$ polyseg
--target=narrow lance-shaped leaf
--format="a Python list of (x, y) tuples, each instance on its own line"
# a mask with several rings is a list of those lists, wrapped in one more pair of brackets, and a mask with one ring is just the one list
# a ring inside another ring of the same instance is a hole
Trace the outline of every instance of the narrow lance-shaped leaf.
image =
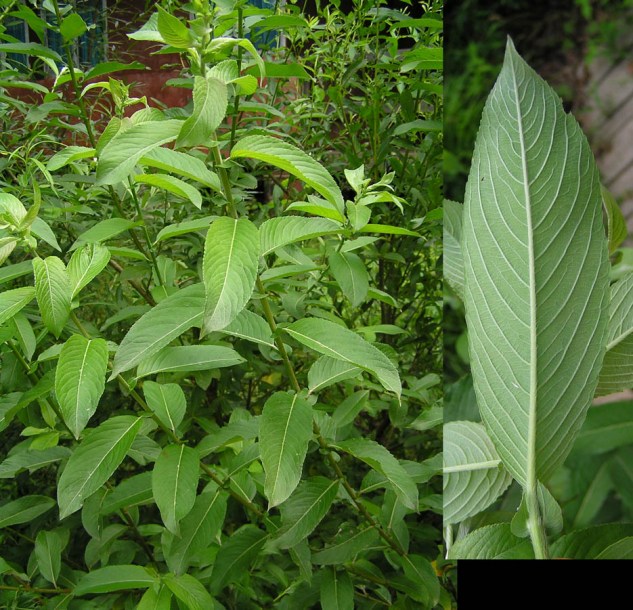
[(535, 487), (537, 478), (546, 481), (570, 451), (594, 393), (604, 352), (608, 301), (608, 258), (602, 218), (599, 176), (588, 145), (574, 118), (564, 113), (560, 100), (541, 78), (522, 61), (509, 40), (502, 71), (485, 106), (467, 187), (463, 231), (466, 312), (475, 391), (483, 419), (503, 463), (523, 486)]
[(418, 492), (415, 483), (409, 474), (393, 455), (386, 448), (374, 441), (364, 438), (358, 438), (339, 442), (334, 446), (344, 451), (363, 461), (372, 468), (386, 477), (390, 485), (404, 506), (414, 511), (418, 511)]
[(611, 286), (611, 296), (609, 322), (607, 338), (607, 350), (599, 378), (598, 386), (596, 392), (598, 396), (633, 388), (633, 273), (626, 276)]
[(73, 592), (74, 596), (81, 596), (89, 594), (106, 593), (129, 589), (145, 589), (151, 586), (156, 582), (156, 578), (150, 574), (148, 570), (142, 566), (132, 565), (113, 565), (96, 569), (84, 575), (78, 582)]
[(339, 233), (342, 229), (340, 224), (324, 218), (308, 218), (297, 216), (287, 216), (278, 218), (273, 218), (264, 222), (259, 229), (261, 241), (261, 254), (265, 256), (276, 249), (298, 241), (309, 239), (319, 236)]
[(59, 480), (57, 494), (61, 519), (80, 509), (84, 501), (105, 483), (123, 460), (139, 430), (142, 419), (130, 416), (116, 416), (107, 420), (90, 432), (75, 450), (68, 462)]
[(0, 325), (10, 319), (30, 302), (35, 296), (35, 289), (32, 287), (24, 287), (6, 291), (0, 294)]
[(330, 480), (324, 477), (312, 477), (302, 482), (295, 493), (281, 506), (282, 522), (282, 527), (278, 530), (276, 538), (271, 542), (273, 546), (284, 549), (293, 547), (312, 533), (328, 512), (337, 495), (339, 487), (339, 480)]
[(178, 346), (165, 348), (155, 355), (140, 362), (137, 371), (137, 378), (161, 372), (189, 372), (228, 367), (241, 363), (245, 360), (234, 350), (228, 347), (211, 345), (194, 345), (190, 346)]
[(184, 445), (171, 444), (165, 448), (154, 465), (152, 480), (153, 494), (165, 525), (172, 533), (179, 535), (179, 521), (189, 513), (195, 503), (199, 471), (199, 460), (197, 452), (193, 449)]
[(501, 461), (485, 429), (481, 424), (465, 421), (448, 422), (444, 427), (444, 487), (443, 491), (444, 505), (444, 524), (457, 523), (485, 509), (491, 504), (505, 491), (512, 481), (510, 474), (501, 466)]
[(97, 184), (104, 185), (113, 185), (126, 179), (133, 170), (138, 160), (155, 148), (173, 140), (176, 138), (182, 126), (182, 121), (175, 119), (161, 121), (150, 121), (137, 124), (122, 132), (118, 133), (104, 146), (99, 155), (97, 170)]
[(257, 275), (259, 258), (259, 234), (257, 228), (247, 219), (237, 220), (222, 216), (213, 222), (206, 236), (203, 264), (203, 275), (206, 297), (204, 320), (204, 329), (206, 333), (224, 328), (233, 321), (249, 301), (254, 288)]
[(152, 356), (184, 332), (201, 323), (204, 305), (204, 290), (202, 284), (196, 284), (181, 290), (166, 298), (139, 319), (130, 329), (119, 346), (113, 362), (113, 369), (111, 379), (119, 374), (132, 368), (144, 359)]
[(354, 610), (354, 589), (352, 581), (349, 575), (345, 570), (339, 572), (335, 567), (331, 567), (324, 570), (321, 582), (320, 594), (321, 608), (329, 610)]
[(200, 145), (209, 145), (212, 135), (225, 117), (227, 106), (227, 86), (217, 78), (196, 76), (194, 80), (193, 95), (193, 111), (191, 115), (183, 124), (176, 142), (177, 147), (188, 147)]
[(260, 430), (259, 434), (262, 462), (266, 476), (264, 490), (269, 500), (269, 507), (273, 507), (285, 501), (292, 493), (301, 479), (303, 464), (307, 451), (308, 443), (312, 436), (312, 408), (306, 399), (298, 393), (294, 395), (283, 392), (277, 392), (266, 401), (260, 420)]
[(34, 550), (40, 572), (44, 578), (56, 586), (61, 567), (61, 554), (64, 546), (61, 534), (57, 531), (40, 531), (36, 538)]
[(328, 201), (335, 206), (341, 216), (340, 220), (343, 220), (344, 210), (344, 201), (340, 189), (330, 174), (323, 166), (310, 156), (293, 145), (273, 137), (265, 135), (252, 135), (245, 137), (237, 142), (231, 152), (231, 158), (250, 158), (259, 160), (279, 168), (287, 172), (311, 186)]
[(59, 402), (61, 412), (65, 422), (77, 439), (82, 431), (96, 410), (100, 398), (105, 388), (105, 378), (108, 361), (108, 348), (105, 339), (87, 339), (80, 335), (72, 335), (62, 347), (57, 365), (55, 379), (55, 393)]
[(189, 610), (210, 610), (216, 607), (206, 587), (197, 579), (194, 576), (187, 574), (178, 575), (168, 574), (163, 577), (163, 581), (178, 599), (182, 601)]
[(29, 522), (44, 513), (48, 511), (55, 505), (55, 501), (51, 498), (40, 495), (29, 495), (17, 499), (0, 506), (0, 529), (10, 526)]
[(255, 526), (249, 524), (241, 527), (225, 540), (215, 558), (211, 575), (211, 593), (217, 593), (226, 585), (239, 579), (262, 548), (268, 537), (266, 533)]
[(70, 314), (71, 296), (72, 295), (69, 277), (64, 263), (57, 257), (51, 256), (44, 259), (37, 258), (33, 260), (33, 267), (35, 279), (35, 291), (43, 322), (50, 331), (58, 338), (61, 333)]
[(324, 355), (359, 367), (375, 375), (386, 389), (393, 392), (399, 396), (401, 392), (401, 384), (397, 369), (385, 354), (352, 331), (335, 323), (321, 319), (313, 318), (306, 318), (297, 321), (288, 326), (284, 330), (299, 342)]

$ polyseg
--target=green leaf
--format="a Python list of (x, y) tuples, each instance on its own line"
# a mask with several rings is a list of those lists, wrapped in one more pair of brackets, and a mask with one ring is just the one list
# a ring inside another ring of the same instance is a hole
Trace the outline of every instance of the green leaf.
[(556, 540), (551, 546), (551, 556), (557, 558), (582, 559), (595, 559), (612, 545), (624, 538), (633, 536), (633, 524), (625, 523), (621, 524), (610, 524), (600, 525), (572, 532)]
[(191, 33), (183, 23), (176, 17), (169, 13), (161, 7), (157, 5), (158, 14), (157, 27), (160, 34), (165, 43), (174, 47), (181, 49), (187, 49), (191, 47), (193, 43), (193, 39)]
[(633, 559), (633, 536), (628, 536), (612, 544), (598, 554), (594, 559), (616, 559), (620, 560), (625, 559)]
[(474, 385), (481, 414), (504, 465), (523, 486), (534, 486), (537, 480), (547, 480), (569, 453), (593, 397), (603, 354), (607, 320), (609, 268), (600, 199), (598, 171), (585, 138), (575, 120), (563, 110), (561, 100), (519, 56), (509, 40), (502, 71), (484, 109), (467, 187), (464, 211), (463, 241), (466, 311)]
[(189, 610), (213, 610), (215, 606), (214, 602), (209, 593), (199, 580), (188, 574), (177, 575), (167, 574), (162, 580), (178, 599), (182, 601)]
[(40, 495), (29, 495), (17, 499), (0, 506), (0, 529), (11, 526), (29, 522), (47, 512), (55, 506), (55, 501), (51, 498)]
[(3, 324), (14, 316), (30, 302), (35, 298), (36, 293), (34, 288), (29, 286), (6, 291), (0, 294), (0, 324)]
[(321, 218), (306, 218), (298, 216), (289, 216), (285, 217), (273, 218), (264, 222), (259, 229), (261, 244), (261, 255), (266, 255), (281, 247), (300, 241), (320, 236), (340, 233), (342, 229), (340, 224)]
[(260, 316), (248, 310), (244, 309), (238, 315), (229, 325), (222, 329), (222, 332), (226, 334), (251, 341), (258, 344), (265, 345), (273, 349), (277, 349), (268, 323)]
[(587, 417), (574, 445), (574, 453), (593, 454), (601, 454), (622, 446), (633, 444), (633, 402), (620, 402), (595, 406), (589, 409)]
[(114, 358), (111, 380), (119, 374), (132, 368), (144, 359), (148, 358), (157, 353), (177, 337), (194, 326), (199, 326), (202, 321), (204, 305), (204, 290), (202, 284), (196, 284), (180, 290), (166, 298), (139, 319), (130, 329), (121, 343)]
[(106, 515), (110, 514), (122, 508), (128, 508), (146, 504), (153, 503), (153, 497), (151, 481), (152, 472), (146, 471), (123, 480), (115, 487), (113, 491), (106, 496), (101, 507), (101, 514)]
[(30, 228), (31, 234), (40, 239), (41, 239), (58, 251), (62, 250), (53, 231), (51, 228), (43, 219), (37, 217), (34, 218)]
[(574, 495), (573, 499), (565, 505), (566, 518), (573, 516), (573, 529), (578, 529), (591, 525), (602, 507), (608, 496), (613, 489), (623, 489), (615, 486), (611, 474), (613, 464), (611, 460), (606, 459), (601, 462), (590, 456), (583, 456), (579, 460), (567, 460), (571, 471), (572, 487)]
[(221, 530), (225, 518), (227, 503), (227, 495), (216, 488), (206, 490), (198, 496), (190, 513), (180, 522), (180, 538), (175, 538), (165, 557), (169, 569), (176, 574), (183, 574), (187, 572), (193, 558), (198, 553), (204, 550), (216, 537)]
[(336, 567), (331, 567), (324, 570), (320, 588), (320, 598), (321, 608), (325, 610), (354, 610), (354, 588), (349, 574), (345, 571), (337, 571)]
[(462, 232), (463, 205), (453, 201), (445, 199), (443, 211), (444, 227), (443, 241), (444, 271), (444, 277), (458, 296), (463, 299), (464, 283), (464, 267), (462, 250), (461, 246)]
[(72, 335), (62, 347), (56, 369), (55, 382), (55, 392), (63, 418), (68, 427), (77, 439), (96, 410), (100, 398), (105, 388), (105, 378), (108, 362), (108, 347), (105, 339), (87, 339), (80, 335)]
[(611, 296), (607, 340), (607, 350), (600, 373), (596, 395), (604, 395), (633, 388), (633, 273), (628, 275), (611, 285)]
[(530, 540), (516, 537), (511, 532), (510, 524), (504, 523), (479, 528), (460, 539), (452, 546), (448, 554), (448, 559), (533, 559), (534, 556)]
[(340, 221), (343, 221), (344, 207), (344, 201), (340, 189), (328, 171), (319, 163), (309, 155), (287, 142), (265, 135), (251, 135), (243, 138), (236, 143), (231, 152), (231, 158), (250, 158), (259, 160), (284, 170), (312, 187), (335, 207), (341, 215)]
[(193, 111), (191, 115), (183, 124), (176, 142), (176, 147), (189, 147), (201, 145), (209, 146), (214, 133), (224, 118), (227, 108), (227, 86), (217, 78), (196, 76), (194, 80), (193, 93)]
[(282, 519), (282, 527), (277, 531), (276, 536), (272, 543), (274, 547), (284, 549), (291, 548), (310, 535), (327, 514), (338, 492), (340, 482), (336, 479), (332, 481), (324, 477), (317, 476), (303, 480), (295, 492), (280, 508)]
[(60, 509), (60, 520), (81, 508), (85, 499), (99, 489), (110, 477), (123, 460), (139, 430), (142, 419), (131, 416), (116, 416), (107, 420), (91, 431), (78, 446), (69, 460), (58, 482), (57, 498)]
[(374, 441), (364, 438), (358, 438), (339, 442), (334, 446), (352, 455), (386, 477), (391, 487), (403, 504), (408, 508), (417, 512), (418, 508), (418, 493), (417, 488), (412, 478), (398, 461), (386, 448)]
[(56, 337), (60, 335), (70, 314), (70, 309), (72, 293), (69, 277), (64, 263), (58, 257), (50, 256), (45, 259), (35, 258), (33, 262), (33, 266), (35, 281), (35, 290), (38, 303), (44, 324)]
[[(546, 528), (547, 532), (553, 535), (559, 534), (563, 527), (563, 520), (561, 508), (551, 493), (543, 484), (539, 482), (537, 490), (537, 496), (540, 508), (540, 512), (542, 523)], [(524, 493), (519, 507), (511, 522), (511, 531), (516, 536), (524, 538), (530, 536), (529, 521), (529, 514), (527, 500)]]
[(84, 79), (85, 81), (107, 74), (120, 71), (135, 70), (142, 71), (146, 69), (145, 65), (136, 61), (125, 63), (114, 61), (107, 62), (103, 62), (99, 63), (93, 67), (85, 74)]
[(162, 229), (158, 234), (155, 241), (158, 242), (189, 233), (202, 231), (208, 229), (212, 221), (213, 221), (219, 217), (215, 216), (207, 216), (202, 218), (170, 225)]
[(64, 62), (60, 55), (52, 49), (36, 43), (22, 43), (16, 42), (14, 43), (6, 43), (0, 44), (0, 53), (9, 53), (24, 54), (49, 59), (62, 65)]
[(195, 206), (200, 210), (202, 206), (202, 196), (199, 190), (187, 183), (175, 177), (164, 174), (142, 174), (136, 175), (134, 179), (136, 183), (146, 184), (163, 189), (175, 195), (184, 199), (188, 199)]
[(130, 175), (138, 161), (154, 149), (176, 139), (182, 125), (182, 121), (175, 119), (160, 121), (151, 121), (133, 125), (127, 130), (117, 133), (103, 148), (100, 153), (97, 168), (97, 185), (114, 185), (124, 180)]
[(211, 575), (211, 592), (215, 594), (219, 592), (227, 585), (240, 579), (264, 545), (268, 537), (267, 533), (248, 523), (235, 531), (222, 545), (215, 558)]
[(244, 308), (249, 301), (254, 288), (258, 270), (259, 256), (259, 234), (254, 224), (245, 218), (237, 220), (222, 216), (213, 222), (207, 234), (203, 262), (203, 275), (206, 297), (204, 320), (204, 333), (221, 330), (230, 324)]
[(408, 592), (411, 598), (429, 608), (436, 606), (440, 595), (440, 585), (434, 567), (428, 559), (419, 555), (409, 553), (401, 558), (402, 565), (406, 578), (412, 586), (412, 589)]
[(193, 449), (184, 445), (171, 444), (167, 446), (160, 455), (154, 466), (152, 477), (153, 494), (164, 524), (172, 533), (179, 535), (179, 523), (192, 509), (195, 501), (199, 474), (199, 460), (197, 452)]
[(326, 356), (321, 356), (310, 368), (308, 372), (309, 393), (318, 392), (323, 389), (340, 381), (357, 377), (363, 370), (358, 366)]
[(358, 232), (365, 233), (377, 233), (386, 234), (403, 235), (416, 237), (420, 237), (420, 234), (414, 231), (400, 227), (380, 224), (367, 224), (361, 228)]
[(83, 35), (87, 30), (87, 25), (79, 14), (75, 13), (71, 13), (63, 19), (60, 25), (60, 32), (65, 42), (68, 42)]
[(347, 425), (353, 422), (356, 417), (363, 409), (367, 407), (369, 393), (368, 389), (350, 394), (341, 402), (336, 406), (336, 410), (332, 414), (332, 421), (339, 428)]
[(152, 381), (145, 381), (143, 384), (143, 391), (148, 405), (162, 423), (175, 432), (185, 416), (187, 406), (185, 396), (181, 387), (177, 384), (159, 384)]
[(47, 163), (46, 167), (50, 172), (58, 170), (72, 162), (83, 159), (95, 157), (96, 153), (95, 149), (81, 146), (67, 146), (52, 156)]
[(198, 182), (216, 191), (221, 191), (221, 187), (218, 175), (209, 170), (203, 161), (187, 153), (177, 151), (167, 148), (161, 147), (151, 151), (140, 159), (139, 164), (152, 167), (165, 171), (178, 174), (182, 176)]
[(602, 203), (606, 213), (607, 221), (607, 231), (609, 250), (609, 254), (613, 254), (627, 237), (627, 230), (625, 221), (621, 210), (617, 202), (611, 193), (603, 186), (601, 188)]
[(281, 504), (292, 494), (301, 479), (303, 464), (307, 452), (308, 444), (312, 437), (312, 421), (313, 417), (311, 405), (302, 395), (276, 391), (265, 403), (260, 420), (259, 438), (262, 464), (266, 475), (264, 487), (265, 494), (269, 501), (269, 508)]
[(244, 362), (244, 358), (231, 348), (211, 345), (196, 345), (190, 346), (166, 347), (155, 355), (145, 359), (139, 363), (137, 371), (138, 378), (162, 372), (193, 372), (228, 367)]
[(133, 221), (122, 218), (111, 218), (98, 222), (89, 229), (81, 234), (71, 248), (72, 251), (84, 243), (93, 244), (97, 244), (113, 238), (142, 223), (138, 221)]
[(59, 531), (45, 531), (41, 530), (37, 535), (34, 548), (34, 552), (38, 565), (39, 571), (46, 580), (57, 586), (57, 581), (61, 568), (61, 554), (64, 546), (64, 542)]
[(0, 267), (0, 285), (18, 278), (32, 273), (32, 260), (29, 259), (16, 264)]
[(137, 607), (137, 610), (171, 610), (172, 592), (165, 584), (157, 591), (153, 588), (149, 588), (144, 594)]
[(130, 589), (145, 589), (150, 587), (156, 583), (156, 579), (145, 567), (134, 565), (111, 565), (94, 570), (81, 577), (73, 591), (73, 595), (78, 597), (90, 594), (106, 593)]
[(302, 344), (324, 355), (356, 366), (373, 374), (387, 390), (391, 391), (400, 397), (401, 385), (397, 369), (385, 354), (355, 333), (344, 327), (332, 322), (316, 318), (306, 318), (297, 321), (283, 329)]
[(91, 244), (78, 248), (73, 254), (68, 264), (67, 269), (70, 281), (73, 298), (105, 268), (109, 262), (111, 257), (110, 252), (107, 247), (97, 244)]
[(512, 478), (502, 465), (498, 455), (483, 425), (473, 422), (460, 421), (444, 424), (444, 488), (443, 492), (444, 504), (444, 523), (448, 524), (460, 522), (490, 506), (510, 485)]
[(369, 287), (369, 277), (365, 266), (361, 259), (355, 253), (337, 252), (333, 252), (328, 258), (331, 271), (344, 294), (351, 303), (352, 307), (357, 307), (366, 299)]
[(27, 450), (14, 453), (0, 463), (0, 479), (5, 478), (13, 478), (22, 471), (27, 470), (31, 473), (39, 469), (67, 458), (71, 455), (71, 451), (65, 447), (56, 446), (41, 450)]
[(352, 532), (354, 533), (341, 539), (337, 536), (335, 544), (326, 547), (312, 554), (312, 562), (317, 565), (341, 565), (349, 561), (353, 561), (356, 556), (368, 548), (375, 546), (379, 539), (379, 536), (375, 528), (371, 527)]

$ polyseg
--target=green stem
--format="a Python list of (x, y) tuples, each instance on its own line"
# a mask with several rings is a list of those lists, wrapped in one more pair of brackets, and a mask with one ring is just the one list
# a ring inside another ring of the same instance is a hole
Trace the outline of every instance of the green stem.
[(537, 481), (536, 484), (528, 488), (525, 488), (525, 497), (528, 515), (527, 525), (535, 556), (536, 559), (550, 559), (547, 538), (539, 504), (537, 490)]

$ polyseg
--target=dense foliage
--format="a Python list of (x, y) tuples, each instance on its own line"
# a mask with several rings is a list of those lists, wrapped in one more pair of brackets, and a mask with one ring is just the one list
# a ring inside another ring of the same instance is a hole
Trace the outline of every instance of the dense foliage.
[[(241, 1), (164, 3), (131, 36), (178, 60), (184, 69), (169, 85), (192, 91), (186, 108), (149, 104), (120, 75), (139, 65), (112, 60), (92, 67), (77, 64), (77, 42), (89, 27), (71, 5), (1, 1), (0, 154), (0, 606), (63, 608), (416, 608), (451, 607), (450, 583), (442, 568), (440, 472), (441, 252), (441, 3), (424, 4), (420, 17), (385, 7), (381, 1), (358, 0), (348, 16), (333, 3), (307, 18), (292, 4), (282, 10), (257, 9)], [(24, 21), (38, 42), (22, 43), (2, 28), (9, 18)], [(60, 54), (47, 43), (56, 37), (63, 42)]]

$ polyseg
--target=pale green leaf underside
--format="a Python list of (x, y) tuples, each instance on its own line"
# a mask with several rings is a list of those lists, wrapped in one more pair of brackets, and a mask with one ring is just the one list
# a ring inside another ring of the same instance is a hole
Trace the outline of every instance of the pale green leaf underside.
[(203, 275), (206, 297), (204, 317), (204, 326), (205, 332), (221, 330), (230, 324), (244, 308), (249, 301), (254, 288), (257, 275), (259, 259), (259, 232), (253, 223), (246, 219), (237, 220), (222, 216), (212, 223), (206, 237), (203, 264)]
[(319, 163), (305, 152), (286, 142), (267, 135), (254, 135), (244, 137), (236, 143), (231, 152), (231, 158), (240, 158), (245, 157), (259, 160), (277, 167), (287, 172), (310, 185), (327, 200), (342, 214), (344, 213), (344, 201), (340, 189), (329, 172)]
[(385, 354), (352, 331), (335, 323), (321, 319), (313, 318), (306, 318), (297, 321), (288, 326), (284, 330), (299, 342), (322, 354), (343, 362), (357, 366), (375, 375), (386, 389), (393, 392), (399, 396), (401, 392), (401, 384), (397, 369)]
[(175, 151), (169, 148), (161, 147), (153, 150), (139, 160), (140, 165), (152, 167), (165, 171), (178, 174), (181, 176), (194, 180), (216, 191), (220, 191), (221, 187), (218, 175), (208, 169), (203, 161), (185, 152)]
[(277, 349), (268, 323), (259, 315), (248, 310), (244, 309), (238, 315), (229, 325), (222, 329), (223, 333), (260, 344), (265, 345), (273, 349)]
[(596, 395), (603, 395), (628, 389), (633, 388), (633, 274), (629, 274), (611, 286), (611, 295), (609, 325), (607, 337), (607, 350), (600, 374)]
[(142, 419), (130, 416), (117, 416), (107, 420), (90, 432), (75, 450), (68, 462), (59, 480), (57, 495), (61, 520), (81, 508), (84, 501), (104, 484), (124, 459), (139, 430)]
[(509, 42), (504, 66), (484, 109), (467, 188), (463, 224), (463, 241), (466, 309), (474, 384), (482, 417), (503, 463), (522, 485), (537, 478), (545, 481), (568, 454), (593, 396), (604, 351), (608, 301), (608, 265), (606, 240), (603, 227), (598, 171), (585, 138), (575, 120), (564, 113), (557, 95), (526, 65)]
[(200, 284), (196, 284), (181, 290), (166, 298), (139, 319), (130, 329), (121, 343), (114, 358), (112, 374), (111, 378), (136, 366), (139, 362), (152, 356), (180, 335), (194, 326), (199, 326), (202, 321), (204, 305), (204, 287)]
[(288, 217), (273, 218), (264, 222), (259, 229), (261, 242), (261, 254), (266, 255), (278, 248), (285, 246), (298, 241), (310, 239), (319, 236), (339, 233), (342, 229), (340, 224), (324, 218), (306, 218), (298, 216), (286, 216)]
[(310, 393), (317, 392), (337, 382), (356, 377), (364, 370), (353, 364), (326, 356), (321, 356), (310, 368), (308, 372), (308, 384)]
[(201, 209), (202, 203), (202, 195), (198, 189), (180, 179), (166, 174), (155, 173), (153, 174), (140, 174), (135, 176), (135, 182), (150, 185), (167, 191), (183, 199), (187, 199), (199, 209)]
[(216, 78), (211, 77), (207, 78), (196, 76), (194, 80), (193, 97), (194, 108), (192, 114), (183, 124), (176, 142), (176, 147), (191, 146), (209, 144), (212, 135), (224, 118), (227, 107), (227, 88), (225, 84)]
[(444, 263), (443, 267), (444, 277), (453, 289), (457, 295), (463, 298), (464, 282), (464, 270), (463, 257), (461, 245), (462, 229), (463, 205), (453, 201), (445, 199), (443, 213), (444, 226), (443, 239), (443, 257)]
[(312, 407), (301, 395), (277, 392), (266, 401), (260, 420), (259, 438), (262, 462), (266, 476), (264, 490), (269, 502), (269, 507), (273, 507), (285, 501), (293, 492), (301, 479), (303, 464), (307, 451), (308, 443), (312, 436)]
[(70, 281), (73, 298), (90, 282), (103, 270), (110, 260), (111, 256), (110, 252), (107, 247), (97, 244), (88, 244), (81, 247), (74, 252), (68, 264), (67, 269)]
[(512, 481), (510, 474), (501, 466), (501, 462), (492, 442), (488, 436), (483, 425), (473, 422), (459, 421), (447, 423), (444, 427), (444, 486), (443, 490), (444, 508), (443, 515), (445, 524), (457, 523), (474, 515), (488, 507), (505, 491)]
[(105, 377), (108, 361), (108, 348), (105, 339), (97, 339), (89, 340), (80, 335), (72, 335), (62, 347), (56, 369), (55, 380), (55, 393), (65, 422), (75, 437), (79, 438), (82, 431), (96, 410), (100, 398), (105, 388)]

